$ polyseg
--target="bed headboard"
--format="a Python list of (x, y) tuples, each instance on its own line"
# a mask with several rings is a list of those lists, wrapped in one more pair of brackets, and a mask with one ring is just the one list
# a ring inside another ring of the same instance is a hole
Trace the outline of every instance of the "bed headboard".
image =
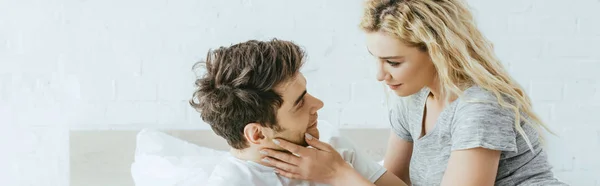
[[(92, 131), (70, 131), (70, 186), (133, 186), (134, 184), (130, 171), (130, 166), (134, 159), (137, 130), (96, 130)], [(357, 147), (362, 149), (368, 153), (375, 161), (379, 161), (383, 159), (389, 133), (389, 129), (341, 129), (342, 135), (347, 136)], [(228, 147), (224, 139), (216, 135), (211, 130), (165, 130), (166, 133), (198, 145), (220, 150), (227, 150)]]

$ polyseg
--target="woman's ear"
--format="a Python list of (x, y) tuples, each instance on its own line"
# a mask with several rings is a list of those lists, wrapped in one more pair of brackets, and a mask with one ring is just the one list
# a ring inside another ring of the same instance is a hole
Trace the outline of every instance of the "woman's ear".
[(258, 123), (248, 123), (244, 128), (244, 136), (246, 140), (249, 144), (255, 144), (257, 145), (261, 143), (261, 141), (265, 140), (266, 137), (265, 136), (263, 133), (263, 127)]

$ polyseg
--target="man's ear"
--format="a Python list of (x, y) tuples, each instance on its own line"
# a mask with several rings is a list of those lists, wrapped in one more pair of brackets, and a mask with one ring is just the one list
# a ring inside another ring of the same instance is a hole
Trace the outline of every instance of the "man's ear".
[(263, 133), (263, 127), (258, 123), (248, 123), (244, 128), (244, 136), (249, 144), (260, 144), (262, 140), (266, 139), (266, 137)]

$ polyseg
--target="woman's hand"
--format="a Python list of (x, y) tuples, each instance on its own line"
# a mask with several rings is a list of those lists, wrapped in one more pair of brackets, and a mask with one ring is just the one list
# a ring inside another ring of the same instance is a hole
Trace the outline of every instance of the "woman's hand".
[(267, 156), (263, 160), (272, 165), (277, 169), (277, 173), (289, 178), (307, 180), (315, 182), (335, 185), (346, 178), (343, 178), (348, 175), (358, 175), (350, 165), (344, 161), (340, 154), (332, 147), (328, 144), (315, 139), (307, 133), (305, 138), (307, 143), (314, 148), (308, 148), (297, 145), (281, 139), (274, 140), (274, 143), (289, 151), (294, 154), (267, 149), (260, 150), (261, 152)]

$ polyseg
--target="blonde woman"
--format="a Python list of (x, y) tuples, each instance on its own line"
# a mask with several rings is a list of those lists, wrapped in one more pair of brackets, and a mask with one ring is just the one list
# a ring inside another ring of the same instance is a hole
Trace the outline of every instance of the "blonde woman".
[[(377, 80), (387, 84), (399, 97), (399, 102), (391, 106), (389, 117), (392, 130), (383, 166), (399, 178), (387, 185), (467, 185), (566, 185), (554, 178), (541, 142), (539, 130), (547, 128), (532, 110), (531, 102), (518, 83), (511, 78), (494, 54), (492, 45), (476, 27), (472, 16), (465, 3), (459, 0), (371, 0), (366, 2), (364, 14), (360, 26), (367, 34), (367, 50), (377, 58)], [(341, 159), (339, 154), (328, 145), (320, 142), (307, 135), (307, 143), (316, 148), (305, 148), (280, 139), (274, 142), (295, 154), (266, 150), (268, 160), (278, 169), (277, 173), (292, 178), (309, 180), (337, 185), (372, 185)]]

